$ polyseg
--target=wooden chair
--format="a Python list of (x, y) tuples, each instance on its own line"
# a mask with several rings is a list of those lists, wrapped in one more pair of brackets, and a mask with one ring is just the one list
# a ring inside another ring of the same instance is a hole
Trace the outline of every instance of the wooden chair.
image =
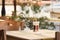
[(0, 40), (6, 40), (6, 35), (4, 30), (0, 30)]
[(60, 40), (60, 32), (56, 32), (55, 35), (55, 40)]

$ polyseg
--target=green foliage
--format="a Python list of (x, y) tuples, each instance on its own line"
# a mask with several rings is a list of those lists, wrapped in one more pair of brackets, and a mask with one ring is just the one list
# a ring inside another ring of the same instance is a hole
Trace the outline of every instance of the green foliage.
[(46, 17), (42, 17), (40, 18), (39, 19), (40, 22), (44, 22), (49, 19)]
[[(30, 4), (29, 7), (30, 5), (33, 12), (34, 10), (34, 13), (37, 13), (41, 11), (40, 8), (40, 6), (35, 4), (31, 6)], [(27, 3), (19, 3), (19, 4), (21, 7), (21, 8), (23, 12), (26, 5), (27, 7)], [(29, 10), (27, 10), (26, 13), (29, 13)]]
[(20, 17), (18, 18), (22, 20), (26, 18), (19, 16)]
[(51, 21), (50, 26), (55, 28), (55, 26), (53, 22), (52, 23)]
[(27, 10), (26, 13), (27, 15), (29, 12), (29, 10)]
[(36, 13), (40, 12), (41, 10), (40, 11), (40, 6), (36, 5), (32, 5), (31, 9)]
[[(43, 17), (39, 18), (40, 25), (39, 23), (39, 25), (41, 29), (48, 29), (50, 27), (53, 29), (55, 28), (55, 26), (53, 22), (49, 22), (48, 20), (50, 20), (46, 17)], [(52, 27), (53, 27), (54, 28), (52, 28)]]
[(24, 7), (28, 4), (26, 3), (21, 3), (18, 5), (20, 5), (23, 11), (24, 11)]
[(15, 20), (16, 16), (16, 14), (13, 10), (12, 13), (11, 19)]

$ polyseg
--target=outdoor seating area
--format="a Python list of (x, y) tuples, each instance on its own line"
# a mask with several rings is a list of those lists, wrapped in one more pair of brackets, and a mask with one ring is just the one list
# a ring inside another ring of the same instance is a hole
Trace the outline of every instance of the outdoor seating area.
[(0, 40), (60, 40), (60, 1), (58, 0), (0, 0)]

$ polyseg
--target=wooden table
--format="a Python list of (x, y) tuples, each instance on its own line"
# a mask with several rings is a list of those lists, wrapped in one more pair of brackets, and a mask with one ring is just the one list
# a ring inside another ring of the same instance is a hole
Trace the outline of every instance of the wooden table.
[(53, 40), (55, 37), (55, 31), (51, 30), (42, 29), (42, 30), (37, 31), (39, 32), (33, 32), (33, 30), (27, 31), (8, 31), (6, 32), (7, 38), (7, 40)]

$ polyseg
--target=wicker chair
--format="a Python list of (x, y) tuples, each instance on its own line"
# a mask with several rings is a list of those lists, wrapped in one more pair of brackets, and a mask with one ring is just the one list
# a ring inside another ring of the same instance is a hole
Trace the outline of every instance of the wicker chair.
[(14, 31), (19, 30), (19, 26), (17, 22), (13, 20), (8, 20), (7, 24), (8, 22), (8, 30), (10, 31)]
[(6, 35), (4, 30), (0, 30), (0, 40), (6, 40)]
[(60, 32), (56, 32), (55, 35), (55, 40), (60, 40)]

